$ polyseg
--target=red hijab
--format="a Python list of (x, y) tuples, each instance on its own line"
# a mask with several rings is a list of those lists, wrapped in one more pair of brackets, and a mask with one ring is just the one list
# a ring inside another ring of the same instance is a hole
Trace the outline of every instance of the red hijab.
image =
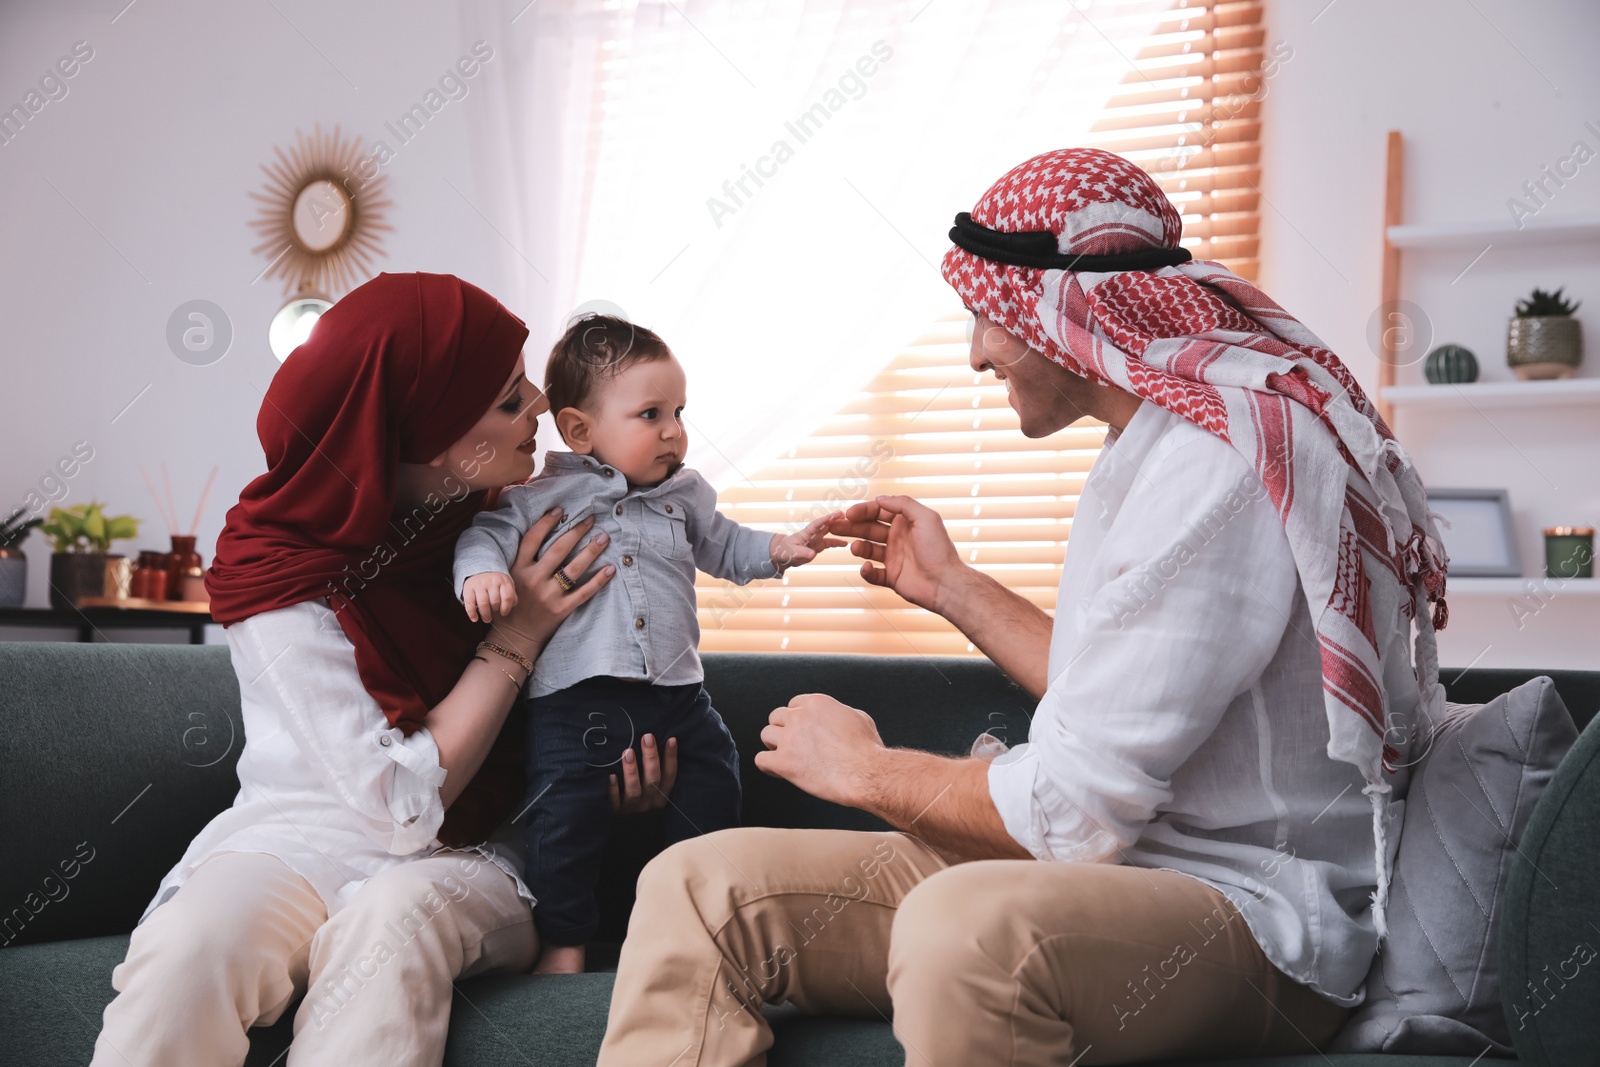
[[(283, 362), (266, 393), (256, 424), (269, 470), (249, 484), (229, 512), (205, 581), (213, 617), (225, 626), (252, 615), (326, 596), (353, 647), (360, 677), (390, 723), (410, 735), (455, 684), (487, 627), (470, 621), (452, 593), (451, 572), (455, 540), (480, 509), (493, 506), (498, 490), (432, 496), (409, 516), (394, 522), (397, 463), (427, 463), (461, 438), (488, 409), (510, 376), (528, 333), (524, 323), (484, 291), (451, 275), (383, 273), (349, 293), (322, 316), (311, 336)], [(520, 797), (520, 752), (509, 720), (487, 762), (447, 814), (439, 838), (449, 845), (484, 840)]]

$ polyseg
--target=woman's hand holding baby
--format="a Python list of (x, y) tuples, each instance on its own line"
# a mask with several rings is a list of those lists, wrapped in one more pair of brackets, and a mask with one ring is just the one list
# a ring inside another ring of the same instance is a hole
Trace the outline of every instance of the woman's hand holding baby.
[(790, 534), (774, 534), (770, 544), (770, 557), (780, 572), (791, 566), (796, 566), (812, 561), (821, 550), (833, 547), (846, 547), (850, 542), (829, 535), (829, 527), (834, 521), (842, 520), (844, 512), (837, 511), (814, 520), (802, 529)]
[(584, 518), (551, 542), (541, 558), (534, 558), (539, 546), (561, 520), (560, 510), (552, 510), (533, 523), (525, 533), (510, 569), (515, 588), (510, 607), (495, 624), (493, 634), (499, 634), (501, 643), (510, 645), (530, 659), (536, 659), (550, 637), (571, 612), (599, 592), (615, 575), (615, 566), (607, 565), (588, 578), (582, 579), (568, 592), (553, 577), (557, 567), (576, 580), (587, 572), (610, 539), (603, 531), (574, 554), (571, 549), (593, 526), (593, 516)]

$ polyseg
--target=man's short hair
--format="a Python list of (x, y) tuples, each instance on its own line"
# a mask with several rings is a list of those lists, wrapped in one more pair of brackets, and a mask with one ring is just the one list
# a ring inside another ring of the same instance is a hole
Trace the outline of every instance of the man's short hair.
[(567, 407), (582, 408), (593, 396), (598, 386), (638, 363), (673, 358), (671, 350), (655, 332), (617, 317), (591, 313), (574, 321), (553, 347), (546, 367), (545, 391), (554, 414)]

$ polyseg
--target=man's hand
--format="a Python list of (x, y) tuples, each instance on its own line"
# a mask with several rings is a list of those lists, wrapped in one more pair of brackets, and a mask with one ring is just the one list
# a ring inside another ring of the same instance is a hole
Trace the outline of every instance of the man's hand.
[(874, 759), (886, 749), (871, 717), (822, 693), (796, 695), (787, 705), (774, 710), (760, 736), (768, 750), (755, 754), (755, 766), (764, 773), (787, 780), (816, 797), (849, 806), (860, 806), (863, 782), (870, 773)]
[(866, 559), (859, 573), (870, 584), (890, 588), (911, 603), (940, 615), (961, 630), (971, 642), (1036, 699), (1042, 696), (1046, 687), (1049, 648), (1053, 619), (1030, 601), (964, 562), (951, 540), (939, 513), (910, 497), (884, 495), (852, 505), (829, 529), (835, 535), (859, 538), (850, 544), (852, 554)]
[(977, 759), (953, 759), (907, 749), (886, 749), (871, 717), (822, 693), (796, 695), (787, 706), (774, 710), (760, 736), (767, 749), (755, 755), (757, 769), (789, 781), (813, 796), (868, 812), (897, 828), (922, 838), (953, 862), (958, 858), (1032, 858), (1030, 853), (1010, 837), (990, 796), (987, 782), (988, 762)]
[(852, 505), (830, 527), (829, 532), (840, 536), (859, 538), (850, 544), (852, 554), (868, 561), (861, 565), (861, 577), (871, 584), (890, 588), (912, 604), (944, 615), (942, 596), (966, 570), (938, 512), (910, 497), (884, 495)]
[(784, 569), (812, 561), (821, 550), (833, 547), (845, 547), (849, 542), (828, 535), (830, 526), (843, 518), (844, 512), (836, 511), (812, 521), (801, 530), (788, 534), (775, 533), (772, 537), (769, 546), (770, 557), (781, 573)]

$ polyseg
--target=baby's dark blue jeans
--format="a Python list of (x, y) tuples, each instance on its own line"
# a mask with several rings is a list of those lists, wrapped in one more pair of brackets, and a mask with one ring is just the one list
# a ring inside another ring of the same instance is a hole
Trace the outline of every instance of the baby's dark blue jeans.
[(592, 939), (600, 925), (595, 893), (604, 843), (613, 813), (609, 802), (608, 779), (614, 773), (623, 782), (622, 755), (628, 748), (639, 749), (643, 735), (652, 733), (662, 754), (668, 738), (677, 738), (678, 765), (676, 782), (666, 807), (666, 844), (739, 824), (741, 793), (738, 752), (730, 733), (701, 684), (657, 685), (646, 682), (599, 675), (546, 696), (522, 699), (514, 713), (528, 713), (526, 766), (529, 790), (522, 819), (528, 854), (525, 881), (535, 898), (534, 917), (542, 941), (554, 945), (580, 945)]

